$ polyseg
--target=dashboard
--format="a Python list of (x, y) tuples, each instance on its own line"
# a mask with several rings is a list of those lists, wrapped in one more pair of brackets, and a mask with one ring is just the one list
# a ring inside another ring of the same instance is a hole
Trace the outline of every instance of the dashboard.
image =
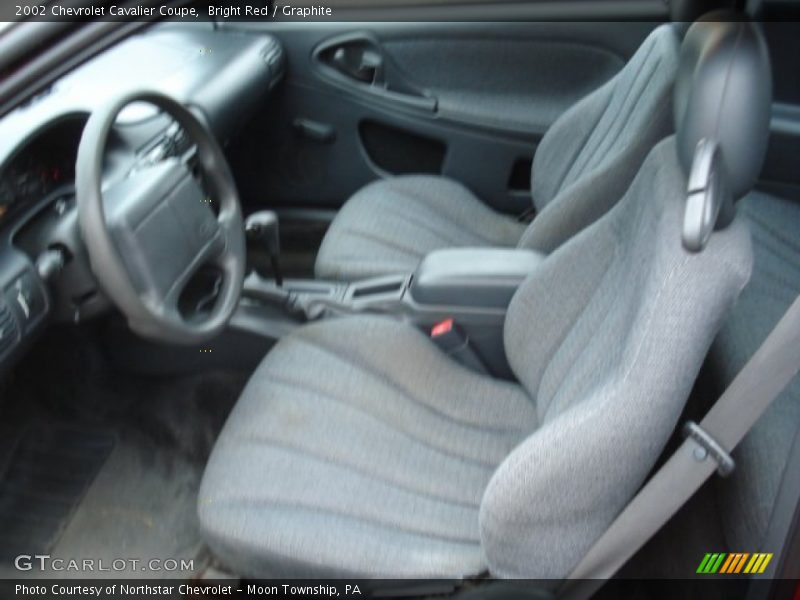
[[(271, 90), (282, 78), (286, 66), (282, 48), (273, 36), (216, 29), (209, 23), (170, 23), (155, 26), (114, 46), (54, 83), (50, 88), (0, 119), (0, 373), (13, 364), (50, 320), (81, 321), (108, 310), (111, 305), (93, 276), (78, 227), (74, 190), (75, 164), (83, 130), (92, 110), (129, 89), (151, 89), (167, 94), (190, 108), (212, 131), (223, 146), (264, 105)], [(104, 185), (127, 175), (141, 163), (157, 161), (187, 150), (187, 141), (172, 119), (148, 105), (131, 105), (120, 113), (105, 146), (103, 169)], [(54, 255), (61, 256), (57, 277), (49, 277)]]
[(72, 117), (53, 125), (28, 142), (21, 151), (5, 164), (0, 172), (0, 227), (20, 213), (48, 196), (55, 190), (74, 181), (75, 169), (75, 159), (81, 134), (86, 121), (84, 117)]

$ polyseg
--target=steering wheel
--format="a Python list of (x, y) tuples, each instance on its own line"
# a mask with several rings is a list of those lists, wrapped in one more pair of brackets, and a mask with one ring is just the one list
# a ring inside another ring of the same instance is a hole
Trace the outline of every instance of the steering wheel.
[[(159, 92), (139, 91), (115, 99), (92, 113), (82, 134), (76, 164), (76, 193), (79, 225), (92, 270), (101, 287), (126, 317), (132, 330), (147, 338), (175, 343), (192, 344), (210, 339), (223, 330), (238, 304), (245, 270), (245, 244), (242, 216), (238, 195), (229, 167), (213, 134), (188, 108)], [(175, 119), (196, 146), (197, 164), (205, 176), (204, 187), (180, 158), (170, 158), (134, 168), (123, 180), (112, 183), (108, 189), (102, 189), (104, 155), (109, 133), (120, 111), (133, 102), (145, 102), (156, 106)], [(178, 300), (200, 268), (213, 266), (222, 276), (217, 281), (214, 305), (208, 313), (187, 319), (182, 314)], [(209, 195), (219, 202), (218, 215), (212, 210)]]

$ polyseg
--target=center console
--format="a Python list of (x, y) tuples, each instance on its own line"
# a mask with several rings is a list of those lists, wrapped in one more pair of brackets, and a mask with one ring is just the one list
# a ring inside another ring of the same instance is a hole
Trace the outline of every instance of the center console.
[[(503, 348), (502, 331), (506, 310), (515, 291), (526, 277), (536, 270), (544, 259), (544, 255), (530, 250), (487, 248), (460, 248), (434, 251), (425, 257), (413, 274), (384, 276), (353, 282), (334, 282), (286, 279), (280, 287), (274, 281), (253, 273), (246, 279), (243, 290), (241, 308), (232, 325), (241, 327), (260, 328), (261, 332), (279, 337), (295, 326), (311, 320), (353, 314), (381, 314), (403, 319), (425, 330), (445, 321), (458, 330), (458, 336), (451, 331), (448, 351), (458, 351), (470, 366), (501, 377), (510, 375)], [(263, 331), (267, 325), (272, 331)]]
[(410, 293), (416, 303), (423, 305), (448, 306), (456, 308), (474, 307), (488, 309), (496, 308), (504, 311), (522, 281), (537, 268), (543, 258), (542, 254), (529, 250), (498, 248), (455, 248), (432, 252), (422, 260), (412, 279)]

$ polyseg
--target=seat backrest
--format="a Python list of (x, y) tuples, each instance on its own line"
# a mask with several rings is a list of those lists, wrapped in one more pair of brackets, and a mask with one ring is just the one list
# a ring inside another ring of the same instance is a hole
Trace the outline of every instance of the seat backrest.
[[(800, 201), (754, 192), (746, 197), (738, 208), (739, 215), (748, 223), (753, 238), (754, 260), (753, 275), (712, 346), (706, 374), (720, 393), (727, 387), (760, 346), (800, 292)], [(800, 425), (800, 376), (797, 376), (757, 422), (733, 453), (737, 468), (729, 477), (717, 480), (719, 513), (726, 541), (731, 549), (767, 549), (765, 537), (788, 461), (793, 440)]]
[(657, 142), (672, 133), (672, 92), (678, 61), (680, 42), (677, 26), (668, 24), (656, 28), (617, 75), (569, 109), (551, 126), (537, 148), (532, 169), (532, 194), (537, 216), (522, 236), (519, 246), (550, 252), (600, 217), (619, 200), (629, 186), (644, 159)]
[[(536, 403), (540, 426), (509, 455), (496, 471), (482, 499), (480, 514), (482, 543), (492, 572), (498, 576), (550, 578), (564, 577), (635, 493), (656, 461), (675, 425), (715, 333), (750, 276), (752, 256), (748, 227), (739, 218), (713, 233), (702, 252), (689, 252), (682, 243), (688, 177), (695, 158), (679, 152), (678, 139), (710, 139), (719, 142), (721, 157), (743, 158), (742, 146), (759, 146), (751, 131), (766, 132), (769, 125), (761, 110), (770, 97), (759, 88), (770, 87), (768, 56), (758, 30), (751, 23), (718, 23), (695, 24), (687, 35), (714, 38), (714, 54), (681, 52), (690, 85), (676, 86), (676, 106), (686, 107), (676, 118), (679, 135), (667, 138), (653, 149), (621, 201), (602, 218), (553, 253), (539, 270), (525, 281), (512, 300), (505, 323), (505, 346), (512, 370)], [(723, 85), (721, 111), (726, 112), (727, 93), (745, 94), (737, 102), (754, 102), (754, 126), (723, 135), (690, 117), (701, 99), (719, 94)], [(752, 186), (766, 150), (761, 146), (760, 155), (750, 152), (749, 181), (736, 174), (738, 190)], [(730, 77), (703, 76), (706, 59), (725, 65)], [(730, 78), (749, 79), (751, 86), (725, 88)]]

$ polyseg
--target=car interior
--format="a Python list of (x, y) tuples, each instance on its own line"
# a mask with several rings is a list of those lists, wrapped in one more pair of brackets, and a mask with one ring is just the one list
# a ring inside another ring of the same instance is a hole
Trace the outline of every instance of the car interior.
[[(20, 555), (158, 558), (189, 561), (185, 571), (140, 571), (129, 566), (92, 576), (202, 579), (339, 578), (448, 580), (447, 595), (481, 592), (495, 578), (562, 582), (682, 441), (685, 422), (700, 420), (750, 359), (800, 293), (800, 31), (797, 1), (592, 1), (570, 9), (529, 2), (542, 19), (412, 22), (376, 5), (371, 21), (156, 21), (97, 53), (0, 116), (0, 572), (3, 578), (79, 576), (52, 569), (20, 573), (13, 560)], [(770, 568), (752, 578), (800, 578), (800, 499), (791, 495), (800, 465), (800, 381), (795, 377), (731, 454), (736, 468), (712, 478), (621, 568), (620, 579), (701, 578), (698, 562), (709, 552), (774, 552)]]

